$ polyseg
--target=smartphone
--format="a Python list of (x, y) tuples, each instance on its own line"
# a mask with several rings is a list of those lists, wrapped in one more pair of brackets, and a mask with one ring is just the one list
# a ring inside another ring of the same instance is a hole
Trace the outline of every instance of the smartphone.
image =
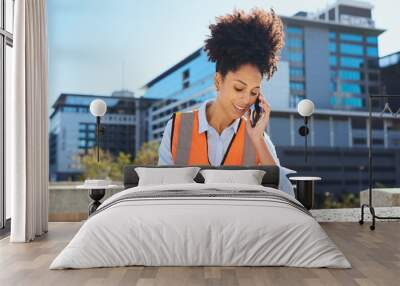
[(258, 96), (257, 98), (254, 105), (254, 109), (252, 113), (252, 117), (251, 126), (254, 128), (259, 119), (260, 118), (263, 111), (261, 107), (260, 106), (260, 101)]

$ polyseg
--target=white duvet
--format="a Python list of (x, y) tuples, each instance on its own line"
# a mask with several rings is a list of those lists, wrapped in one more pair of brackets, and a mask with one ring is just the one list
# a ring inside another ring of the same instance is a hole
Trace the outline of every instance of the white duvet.
[(134, 265), (157, 266), (278, 266), (351, 268), (350, 263), (327, 235), (314, 218), (298, 208), (277, 199), (265, 200), (261, 198), (241, 197), (197, 197), (147, 198), (117, 201), (136, 192), (182, 190), (205, 192), (209, 190), (226, 191), (244, 191), (259, 190), (266, 192), (274, 197), (292, 201), (299, 204), (294, 198), (276, 189), (255, 185), (233, 184), (208, 184), (190, 183), (185, 184), (142, 186), (127, 189), (107, 199), (99, 208), (98, 212), (89, 218), (70, 242), (52, 262), (49, 269), (105, 267)]

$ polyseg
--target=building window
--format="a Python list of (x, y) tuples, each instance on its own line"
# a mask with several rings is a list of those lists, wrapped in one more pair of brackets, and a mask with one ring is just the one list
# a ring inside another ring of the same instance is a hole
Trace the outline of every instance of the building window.
[(379, 67), (379, 63), (378, 58), (373, 58), (375, 59), (370, 59), (367, 61), (368, 67), (368, 68), (373, 69), (378, 69)]
[(297, 68), (291, 67), (290, 70), (290, 77), (304, 77), (304, 72), (302, 68)]
[(363, 64), (363, 60), (362, 58), (346, 57), (341, 57), (340, 60), (340, 66), (345, 67), (357, 68), (361, 68), (362, 62)]
[(79, 123), (79, 131), (85, 131), (87, 127), (87, 124), (83, 123)]
[(336, 79), (337, 77), (337, 71), (335, 70), (330, 70), (331, 79)]
[(347, 44), (341, 43), (340, 46), (340, 50), (341, 54), (346, 54), (359, 55), (363, 55), (363, 46), (359, 45), (351, 44)]
[(333, 106), (336, 106), (337, 103), (336, 96), (331, 96), (330, 100), (330, 104)]
[(339, 86), (341, 86), (341, 91), (347, 93), (351, 93), (360, 94), (361, 92), (361, 88), (359, 84), (349, 83), (343, 83)]
[(289, 106), (292, 107), (297, 107), (298, 103), (302, 100), (306, 98), (305, 97), (304, 95), (291, 95), (290, 98)]
[(190, 84), (189, 82), (189, 78), (190, 74), (189, 69), (185, 70), (182, 74), (182, 89), (184, 89), (188, 88)]
[(362, 42), (362, 35), (357, 34), (345, 33), (340, 33), (340, 40), (349, 41), (358, 42)]
[(357, 80), (361, 80), (361, 73), (358, 71), (344, 70), (340, 70), (339, 73), (339, 78), (343, 80), (352, 80), (356, 81)]
[(335, 81), (331, 81), (330, 84), (330, 88), (332, 92), (336, 92), (337, 90), (337, 85)]
[[(347, 97), (349, 98), (341, 98), (340, 105), (347, 107), (358, 108), (364, 107), (363, 106), (363, 102), (361, 98), (351, 97)], [(333, 98), (336, 100), (331, 100), (331, 103), (333, 103), (333, 105), (337, 105), (336, 98)]]
[[(2, 0), (0, 3), (0, 59), (1, 57), (0, 66), (0, 126), (0, 141), (4, 143), (5, 137), (4, 131), (5, 129), (4, 123), (5, 105), (4, 107), (5, 99), (12, 91), (12, 82), (13, 50), (13, 29), (14, 1), (10, 0)], [(6, 169), (1, 167), (3, 174), (0, 175), (0, 228), (3, 228), (7, 217), (10, 217), (10, 206), (5, 199), (7, 197), (11, 197), (9, 191), (4, 188), (4, 181), (5, 176), (4, 171)], [(5, 150), (4, 144), (1, 144), (0, 157), (0, 164), (4, 167), (5, 162), (4, 157), (8, 150)]]
[(329, 39), (332, 40), (336, 40), (336, 32), (330, 31), (329, 34)]
[(185, 80), (189, 78), (190, 74), (190, 72), (188, 68), (187, 70), (186, 70), (182, 73), (182, 77), (184, 81)]
[(369, 73), (369, 80), (372, 81), (378, 81), (378, 73)]
[(366, 138), (353, 138), (353, 145), (364, 146), (366, 145)]
[(375, 36), (368, 36), (367, 39), (366, 37), (367, 43), (372, 44), (377, 44), (378, 42), (377, 37)]
[(304, 83), (298, 82), (290, 82), (290, 88), (291, 90), (300, 91), (304, 91)]
[(303, 29), (300, 27), (289, 26), (288, 28), (287, 26), (287, 33), (289, 34), (302, 35), (303, 33)]
[(379, 87), (377, 86), (369, 86), (368, 89), (369, 94), (371, 94), (375, 95), (379, 94)]
[(303, 60), (303, 53), (297, 52), (289, 52), (289, 61), (294, 62), (303, 62), (304, 58)]
[(384, 145), (384, 140), (380, 138), (373, 138), (372, 140), (372, 144), (375, 145)]
[(355, 117), (356, 118), (352, 118), (352, 128), (355, 129), (360, 129), (365, 130), (367, 125), (366, 124), (366, 120), (365, 118), (361, 118)]
[(336, 51), (336, 43), (334, 42), (329, 42), (329, 50), (331, 53), (335, 53)]
[(377, 47), (367, 47), (367, 56), (372, 57), (378, 57), (378, 51)]
[(67, 113), (74, 113), (78, 111), (78, 108), (76, 107), (63, 107), (63, 111)]
[(335, 55), (331, 55), (329, 58), (330, 66), (336, 66), (337, 64), (337, 60)]
[(287, 44), (288, 47), (291, 48), (296, 48), (300, 49), (303, 48), (303, 43), (302, 39), (298, 38), (289, 38)]

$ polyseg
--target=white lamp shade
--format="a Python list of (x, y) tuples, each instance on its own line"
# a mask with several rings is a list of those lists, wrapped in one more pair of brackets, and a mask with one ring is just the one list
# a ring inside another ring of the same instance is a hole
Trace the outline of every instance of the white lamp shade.
[(304, 117), (308, 117), (312, 115), (314, 111), (314, 104), (311, 100), (307, 99), (303, 99), (298, 103), (297, 108), (299, 114)]
[(102, 100), (100, 99), (96, 99), (92, 101), (90, 105), (90, 111), (92, 114), (92, 115), (96, 117), (99, 116), (101, 117), (102, 116), (106, 113), (107, 107), (106, 103)]

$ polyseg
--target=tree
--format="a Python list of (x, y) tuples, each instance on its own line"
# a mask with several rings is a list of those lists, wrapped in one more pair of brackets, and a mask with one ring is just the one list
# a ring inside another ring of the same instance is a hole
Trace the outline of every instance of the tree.
[(335, 196), (329, 192), (325, 192), (324, 197), (322, 204), (322, 208), (326, 209), (337, 208), (351, 208), (358, 207), (360, 203), (360, 201), (359, 194), (353, 193), (345, 192), (338, 194)]
[(122, 181), (123, 177), (123, 170), (124, 166), (134, 163), (133, 162), (129, 153), (119, 152), (118, 156), (115, 161), (115, 162), (111, 164), (110, 177), (112, 180), (117, 181)]
[(89, 179), (109, 179), (115, 181), (121, 181), (123, 176), (123, 168), (125, 165), (132, 164), (131, 155), (121, 151), (116, 159), (109, 151), (99, 150), (100, 160), (101, 161), (97, 162), (97, 157), (96, 148), (88, 149), (87, 154), (75, 155), (76, 168), (82, 169), (83, 173), (80, 180)]
[(141, 165), (147, 165), (154, 166), (158, 164), (158, 151), (159, 145), (158, 141), (154, 140), (143, 143), (140, 149), (137, 153), (134, 162), (134, 164)]
[(116, 159), (109, 151), (99, 150), (100, 156), (100, 162), (97, 162), (97, 157), (96, 148), (88, 149), (86, 154), (77, 154), (74, 158), (75, 163), (74, 167), (82, 170), (82, 175), (80, 176), (80, 180), (91, 179), (109, 179), (115, 181), (122, 181), (123, 177), (123, 167), (130, 164), (145, 165), (153, 166), (158, 164), (158, 153), (159, 143), (155, 140), (152, 141), (145, 142), (137, 153), (135, 160), (132, 160), (131, 155), (120, 151)]

